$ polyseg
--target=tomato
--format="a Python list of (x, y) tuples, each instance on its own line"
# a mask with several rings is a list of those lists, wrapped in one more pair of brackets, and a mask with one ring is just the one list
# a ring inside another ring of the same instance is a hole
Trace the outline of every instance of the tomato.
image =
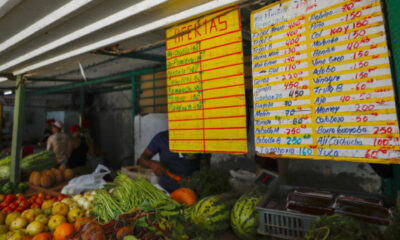
[(22, 198), (20, 197), (24, 198), (23, 194), (21, 193), (17, 193), (16, 196), (18, 198)]
[(8, 207), (5, 208), (1, 211), (6, 214), (10, 213), (11, 211), (12, 210)]
[(11, 207), (9, 208), (16, 209), (18, 206), (19, 205), (15, 202), (14, 202), (8, 206)]
[(66, 198), (67, 198), (67, 196), (63, 194), (60, 194), (58, 198), (59, 201), (61, 201)]
[(54, 202), (58, 202), (59, 201), (57, 197), (55, 197), (53, 198)]
[(35, 201), (35, 199), (31, 199), (33, 198), (29, 199), (28, 198), (27, 202), (29, 205), (33, 204)]
[(24, 200), (17, 199), (15, 202), (15, 203), (19, 204)]
[(6, 201), (12, 201), (16, 198), (15, 197), (13, 194), (9, 194), (9, 196), (8, 194), (5, 200)]
[(23, 209), (18, 208), (14, 211), (20, 213), (24, 211)]
[(24, 208), (28, 207), (28, 205), (29, 205), (27, 201), (25, 200), (26, 201), (22, 201), (19, 205), (19, 207), (23, 207)]
[(34, 199), (38, 198), (38, 194), (36, 194), (32, 196), (32, 199)]
[(53, 198), (53, 196), (49, 194), (47, 195), (46, 196), (46, 200), (49, 200)]
[(37, 199), (36, 199), (35, 203), (40, 204), (38, 205), (42, 205), (42, 204), (44, 200), (40, 198), (39, 198)]
[(39, 192), (38, 197), (44, 199), (45, 196), (44, 193), (40, 193)]

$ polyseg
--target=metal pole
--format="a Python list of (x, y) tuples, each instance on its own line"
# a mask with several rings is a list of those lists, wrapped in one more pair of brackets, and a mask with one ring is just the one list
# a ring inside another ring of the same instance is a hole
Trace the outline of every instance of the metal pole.
[(23, 127), (24, 116), (25, 94), (26, 87), (25, 80), (22, 75), (18, 75), (16, 83), (17, 85), (15, 96), (14, 112), (13, 127), (12, 141), (11, 150), (11, 168), (10, 170), (11, 182), (16, 183), (20, 181), (21, 176), (20, 167), (20, 163), (22, 156)]
[(133, 147), (132, 153), (133, 157), (133, 164), (136, 165), (135, 150), (135, 125), (136, 107), (136, 89), (135, 80), (136, 80), (135, 76), (132, 76), (131, 79), (131, 92), (132, 116), (132, 127)]

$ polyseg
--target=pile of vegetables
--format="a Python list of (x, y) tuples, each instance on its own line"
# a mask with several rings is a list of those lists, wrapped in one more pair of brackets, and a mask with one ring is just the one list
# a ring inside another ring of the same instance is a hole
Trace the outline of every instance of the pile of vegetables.
[(2, 195), (0, 195), (0, 210), (5, 214), (16, 212), (20, 213), (27, 209), (32, 209), (36, 208), (40, 209), (45, 201), (50, 199), (54, 202), (57, 202), (63, 200), (66, 196), (61, 194), (59, 197), (54, 197), (50, 195), (44, 195), (43, 193), (37, 194), (36, 194), (30, 198), (26, 198), (21, 194), (20, 193), (15, 195), (11, 194), (7, 195), (8, 196)]
[(105, 190), (97, 190), (93, 202), (93, 211), (99, 221), (106, 223), (114, 219), (118, 218), (119, 215), (129, 213), (135, 208), (146, 202), (153, 204), (160, 201), (164, 201), (169, 202), (170, 205), (180, 205), (165, 194), (165, 193), (155, 187), (145, 179), (141, 178), (134, 180), (123, 174), (119, 174), (114, 181), (116, 185), (111, 195)]
[(74, 173), (71, 169), (67, 168), (65, 164), (61, 164), (58, 168), (53, 168), (49, 169), (47, 168), (41, 171), (34, 171), (30, 174), (29, 181), (32, 185), (44, 187), (42, 188), (49, 188), (64, 181), (68, 181), (72, 179), (74, 177)]
[(307, 233), (305, 237), (306, 240), (377, 240), (382, 239), (382, 235), (378, 227), (374, 225), (359, 221), (352, 218), (347, 217), (335, 214), (336, 215), (328, 216), (324, 215), (317, 218), (312, 227)]
[(181, 185), (183, 187), (191, 189), (195, 192), (198, 198), (202, 198), (213, 195), (231, 191), (231, 187), (229, 183), (229, 174), (219, 171), (215, 169), (208, 169), (206, 170), (196, 171), (190, 176), (183, 179)]
[(11, 182), (7, 182), (7, 183), (2, 186), (1, 186), (0, 190), (0, 194), (4, 194), (7, 195), (12, 194), (25, 193), (25, 192), (29, 187), (28, 185), (24, 183), (14, 184)]
[[(28, 156), (22, 159), (20, 167), (21, 167), (22, 176), (27, 178), (31, 172), (36, 171), (41, 171), (50, 167), (55, 167), (57, 164), (54, 153), (49, 151), (44, 151), (39, 153)], [(0, 160), (0, 180), (5, 180), (10, 178), (10, 170), (11, 156), (8, 156)]]

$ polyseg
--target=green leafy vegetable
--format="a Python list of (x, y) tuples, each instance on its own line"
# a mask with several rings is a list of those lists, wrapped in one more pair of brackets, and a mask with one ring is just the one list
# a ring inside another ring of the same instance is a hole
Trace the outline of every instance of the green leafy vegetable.
[(183, 179), (181, 186), (191, 189), (194, 191), (199, 199), (205, 197), (222, 193), (231, 191), (231, 187), (229, 183), (229, 174), (224, 172), (219, 171), (215, 169), (210, 169), (204, 170), (194, 172), (191, 176)]
[(306, 240), (377, 240), (382, 239), (382, 235), (376, 225), (366, 223), (350, 218), (335, 214), (337, 215), (327, 216), (325, 215), (317, 218), (312, 227), (307, 233), (305, 237)]

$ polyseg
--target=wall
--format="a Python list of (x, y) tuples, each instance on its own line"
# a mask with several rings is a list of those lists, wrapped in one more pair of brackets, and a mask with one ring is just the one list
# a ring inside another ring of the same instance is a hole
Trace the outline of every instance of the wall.
[(95, 146), (99, 148), (105, 159), (105, 163), (112, 168), (117, 168), (122, 165), (129, 165), (133, 164), (133, 135), (132, 126), (131, 91), (124, 91), (99, 94), (95, 96), (92, 106), (88, 110), (88, 119), (91, 124), (91, 133), (94, 140)]

